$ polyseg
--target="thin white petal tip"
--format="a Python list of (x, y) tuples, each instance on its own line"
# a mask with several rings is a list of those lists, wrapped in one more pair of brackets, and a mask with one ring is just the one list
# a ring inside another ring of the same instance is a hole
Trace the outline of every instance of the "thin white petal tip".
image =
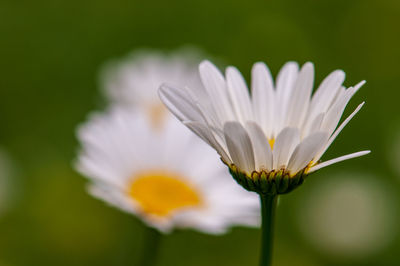
[(158, 95), (161, 100), (162, 101), (163, 101), (165, 94), (169, 90), (171, 90), (172, 86), (170, 84), (166, 83), (162, 83), (159, 87), (157, 91), (157, 93)]
[(360, 103), (355, 110), (357, 112), (364, 106), (365, 102), (366, 101), (364, 101)]
[(347, 74), (343, 71), (345, 70), (339, 69), (332, 71), (341, 75), (345, 76)]
[(354, 86), (355, 91), (358, 91), (366, 82), (366, 80), (363, 80), (361, 81)]
[(307, 61), (309, 62), (307, 62), (302, 66), (305, 67), (312, 67), (310, 68), (314, 69), (314, 65), (313, 62)]
[(169, 83), (165, 82), (163, 82), (159, 87), (158, 91), (163, 91), (168, 90), (172, 88), (176, 88), (175, 86)]
[(211, 66), (214, 67), (214, 64), (209, 60), (206, 59), (202, 61), (201, 62), (199, 65), (199, 69), (203, 69), (202, 68)]
[(239, 72), (239, 71), (236, 67), (232, 66), (227, 66), (225, 71), (227, 76), (229, 74), (227, 73), (234, 72)]
[(266, 66), (265, 62), (261, 61), (258, 61), (254, 63), (253, 66), (258, 66), (258, 65), (262, 66)]
[(281, 69), (286, 68), (296, 68), (298, 71), (299, 67), (299, 64), (295, 61), (289, 61), (287, 62), (283, 65)]
[(314, 166), (309, 169), (308, 174), (313, 172), (330, 165), (333, 164), (346, 160), (348, 160), (354, 158), (363, 156), (368, 154), (372, 151), (368, 150), (364, 150), (366, 151), (361, 151), (346, 155), (335, 158), (321, 163)]

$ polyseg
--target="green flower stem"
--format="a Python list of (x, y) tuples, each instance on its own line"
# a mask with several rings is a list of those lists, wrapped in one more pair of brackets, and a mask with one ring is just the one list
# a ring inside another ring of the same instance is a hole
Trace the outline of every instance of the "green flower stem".
[(153, 228), (149, 227), (146, 227), (146, 231), (144, 237), (144, 241), (143, 248), (141, 256), (139, 263), (134, 265), (147, 266), (154, 266), (156, 263), (157, 255), (159, 251), (161, 239), (162, 237), (161, 233), (157, 230)]
[(260, 262), (260, 266), (268, 266), (272, 265), (273, 240), (274, 225), (275, 213), (277, 202), (278, 195), (266, 195), (260, 194), (261, 203), (262, 221), (262, 226), (261, 247)]

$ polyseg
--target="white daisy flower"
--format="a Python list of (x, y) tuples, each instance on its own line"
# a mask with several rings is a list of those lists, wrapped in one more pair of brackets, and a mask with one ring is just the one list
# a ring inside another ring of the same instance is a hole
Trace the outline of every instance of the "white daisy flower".
[(361, 108), (364, 103), (360, 104), (350, 116), (337, 127), (346, 106), (351, 98), (365, 82), (363, 81), (352, 87), (346, 89), (342, 84), (346, 74), (338, 69), (325, 78), (313, 95), (314, 68), (312, 63), (305, 63), (300, 70), (297, 63), (289, 62), (282, 67), (274, 83), (268, 67), (263, 63), (254, 64), (252, 74), (251, 95), (242, 74), (234, 67), (227, 67), (225, 77), (211, 62), (205, 61), (200, 64), (199, 70), (204, 87), (193, 88), (187, 87), (181, 88), (171, 85), (163, 85), (160, 90), (160, 97), (167, 107), (189, 128), (217, 151), (237, 181), (247, 189), (265, 194), (287, 193), (302, 183), (306, 175), (331, 164), (366, 154), (370, 151), (361, 151), (320, 163), (320, 158), (345, 126)]
[(137, 50), (121, 60), (117, 60), (107, 63), (103, 68), (100, 75), (101, 85), (107, 97), (115, 103), (124, 105), (128, 107), (139, 107), (147, 109), (155, 109), (163, 107), (157, 95), (157, 91), (160, 85), (166, 81), (177, 86), (189, 85), (195, 87), (201, 86), (201, 82), (197, 67), (201, 60), (202, 53), (194, 48), (181, 48), (174, 52), (170, 53), (164, 53), (154, 50)]
[(181, 124), (172, 116), (166, 116), (162, 127), (158, 130), (154, 130), (153, 125), (144, 112), (134, 111), (126, 108), (114, 107), (106, 113), (92, 115), (89, 121), (78, 129), (78, 137), (82, 145), (82, 149), (77, 160), (77, 169), (92, 181), (89, 188), (91, 194), (126, 212), (130, 213), (139, 217), (147, 224), (163, 232), (169, 232), (175, 228), (191, 228), (207, 233), (216, 234), (225, 232), (232, 225), (258, 226), (259, 222), (259, 202), (256, 194), (244, 190), (235, 184), (218, 160), (218, 155)]

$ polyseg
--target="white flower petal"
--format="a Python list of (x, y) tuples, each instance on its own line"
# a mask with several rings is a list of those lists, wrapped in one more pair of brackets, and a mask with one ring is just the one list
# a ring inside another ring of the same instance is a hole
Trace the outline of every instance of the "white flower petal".
[(268, 137), (273, 138), (275, 121), (275, 94), (272, 76), (267, 66), (263, 62), (255, 63), (252, 69), (252, 90), (251, 92), (253, 108), (255, 119), (266, 133)]
[(314, 67), (312, 63), (308, 62), (302, 67), (300, 71), (294, 87), (291, 93), (287, 108), (286, 119), (286, 125), (293, 127), (299, 127), (303, 122), (309, 106), (314, 79)]
[(236, 122), (227, 122), (224, 126), (224, 131), (226, 143), (229, 151), (230, 156), (235, 164), (237, 163), (236, 166), (250, 174), (255, 168), (255, 163), (252, 144), (250, 139), (246, 131), (240, 123)]
[(335, 70), (324, 79), (319, 87), (314, 94), (311, 101), (310, 107), (310, 111), (309, 115), (311, 119), (316, 115), (323, 112), (326, 112), (335, 98), (345, 78), (345, 73), (341, 70)]
[(229, 155), (228, 156), (228, 151), (218, 143), (213, 134), (211, 133), (209, 128), (203, 124), (198, 122), (186, 121), (182, 122), (197, 135), (209, 145), (213, 147), (224, 160), (228, 163), (232, 163), (232, 161)]
[(81, 154), (79, 161), (75, 163), (75, 168), (81, 173), (88, 176), (92, 176), (93, 179), (106, 183), (110, 184), (117, 187), (123, 187), (124, 183), (124, 180), (115, 180), (115, 175), (121, 175), (121, 174), (118, 168), (104, 166), (97, 161), (93, 160), (93, 159)]
[(321, 127), (325, 114), (326, 113), (320, 113), (315, 117), (309, 125), (304, 128), (303, 127), (302, 138), (303, 138), (315, 132), (320, 131)]
[(286, 167), (293, 152), (296, 147), (300, 142), (300, 131), (296, 128), (291, 128), (287, 127), (280, 132), (276, 139), (274, 144), (273, 155), (273, 169), (279, 169), (282, 167)]
[(365, 102), (364, 102), (357, 106), (357, 107), (342, 123), (335, 131), (331, 136), (328, 141), (324, 146), (322, 150), (316, 155), (315, 160), (318, 161), (325, 152), (336, 138), (343, 129), (358, 112), (361, 109)]
[(249, 91), (247, 86), (240, 72), (234, 67), (228, 67), (226, 71), (226, 78), (227, 82), (228, 90), (233, 107), (236, 113), (236, 117), (243, 123), (253, 117), (251, 104), (250, 99)]
[(297, 62), (287, 62), (281, 69), (277, 77), (276, 82), (276, 99), (279, 104), (280, 108), (276, 110), (277, 123), (275, 127), (275, 132), (280, 131), (286, 121), (286, 115), (289, 102), (292, 91), (294, 89), (295, 83), (297, 79), (299, 68)]
[(204, 86), (209, 96), (209, 100), (211, 101), (214, 108), (218, 117), (222, 123), (228, 120), (233, 119), (233, 111), (229, 102), (228, 97), (225, 79), (221, 73), (211, 62), (207, 61), (203, 61), (199, 66), (200, 75)]
[(354, 95), (366, 82), (367, 81), (363, 80), (361, 81), (354, 86), (355, 90)]
[(292, 155), (289, 161), (288, 166), (289, 171), (293, 175), (299, 171), (307, 166), (321, 148), (326, 142), (329, 136), (326, 132), (316, 132), (306, 138), (297, 146)]
[(208, 98), (207, 92), (202, 88), (204, 87), (198, 88), (194, 88), (184, 87), (183, 90), (188, 94), (192, 101), (200, 112), (202, 117), (204, 121), (207, 121), (214, 126), (222, 127), (222, 125), (218, 118), (214, 108)]
[(341, 117), (343, 113), (348, 102), (351, 98), (354, 93), (354, 89), (355, 88), (351, 87), (346, 90), (344, 95), (340, 98), (336, 100), (335, 104), (328, 110), (321, 125), (321, 130), (325, 131), (331, 134), (335, 129), (340, 120)]
[(346, 155), (338, 157), (334, 159), (328, 160), (328, 161), (317, 164), (309, 169), (308, 173), (311, 173), (327, 166), (346, 160), (362, 156), (370, 153), (370, 151), (368, 150), (366, 151), (362, 151)]
[(272, 170), (273, 163), (271, 146), (270, 145), (267, 138), (260, 127), (254, 122), (247, 122), (246, 125), (247, 131), (251, 140), (254, 152), (255, 162), (255, 169), (258, 171), (264, 170), (268, 170), (268, 171)]
[(186, 120), (195, 121), (202, 120), (201, 115), (200, 115), (195, 103), (193, 103), (190, 97), (184, 90), (175, 88), (167, 84), (163, 84), (159, 90), (159, 95), (161, 99), (169, 110), (182, 121)]
[(351, 87), (346, 90), (341, 97), (339, 97), (333, 105), (328, 111), (321, 126), (321, 130), (328, 132), (331, 134), (335, 129), (340, 120), (341, 117), (344, 111), (346, 106), (354, 94), (360, 89), (363, 84), (365, 84), (365, 81), (360, 81), (355, 87)]
[(299, 68), (298, 64), (295, 62), (287, 62), (281, 69), (279, 73), (278, 74), (276, 81), (276, 89), (279, 102), (284, 103), (282, 102), (288, 101), (295, 83), (297, 79)]

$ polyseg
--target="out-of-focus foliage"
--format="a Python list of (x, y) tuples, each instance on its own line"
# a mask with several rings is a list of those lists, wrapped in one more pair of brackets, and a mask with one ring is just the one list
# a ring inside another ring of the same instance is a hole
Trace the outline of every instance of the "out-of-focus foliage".
[[(373, 182), (375, 189), (371, 197), (382, 192), (393, 202), (375, 214), (385, 211), (389, 223), (398, 224), (400, 177), (396, 162), (395, 137), (399, 135), (400, 112), (398, 107), (400, 76), (398, 64), (400, 57), (400, 2), (395, 0), (320, 1), (316, 0), (250, 1), (186, 1), (182, 0), (160, 1), (95, 1), (5, 0), (0, 2), (0, 145), (6, 149), (19, 168), (15, 177), (18, 188), (12, 203), (0, 216), (0, 265), (14, 266), (31, 265), (125, 265), (137, 258), (143, 235), (143, 226), (134, 218), (109, 207), (87, 195), (83, 178), (73, 171), (71, 166), (77, 147), (74, 131), (77, 124), (83, 121), (90, 110), (103, 108), (104, 102), (99, 91), (98, 72), (103, 62), (116, 57), (120, 57), (137, 48), (171, 50), (186, 44), (196, 45), (214, 57), (236, 66), (248, 77), (252, 63), (259, 60), (267, 61), (274, 75), (286, 60), (295, 60), (303, 63), (307, 60), (315, 62), (317, 83), (335, 68), (342, 68), (347, 74), (346, 86), (350, 86), (363, 79), (368, 81), (350, 103), (345, 115), (364, 99), (368, 103), (335, 142), (323, 159), (363, 149), (372, 149), (371, 155), (330, 167), (310, 176), (306, 183), (293, 193), (281, 197), (277, 220), (275, 265), (400, 265), (400, 235), (391, 226), (371, 230), (394, 230), (384, 234), (389, 237), (372, 252), (348, 252), (325, 245), (322, 250), (314, 241), (316, 236), (308, 237), (307, 226), (300, 224), (309, 218), (311, 209), (320, 210), (320, 204), (313, 201), (335, 198), (332, 193), (343, 188), (343, 178), (338, 178), (337, 188), (334, 179), (343, 173), (352, 185), (361, 181), (366, 172), (367, 187)], [(159, 265), (257, 265), (259, 233), (256, 229), (237, 228), (224, 237), (213, 237), (189, 231), (178, 232), (165, 238), (160, 256)], [(342, 205), (341, 201), (325, 205), (333, 212)], [(324, 197), (315, 191), (320, 189), (329, 190)], [(355, 193), (366, 190), (364, 183)]]

